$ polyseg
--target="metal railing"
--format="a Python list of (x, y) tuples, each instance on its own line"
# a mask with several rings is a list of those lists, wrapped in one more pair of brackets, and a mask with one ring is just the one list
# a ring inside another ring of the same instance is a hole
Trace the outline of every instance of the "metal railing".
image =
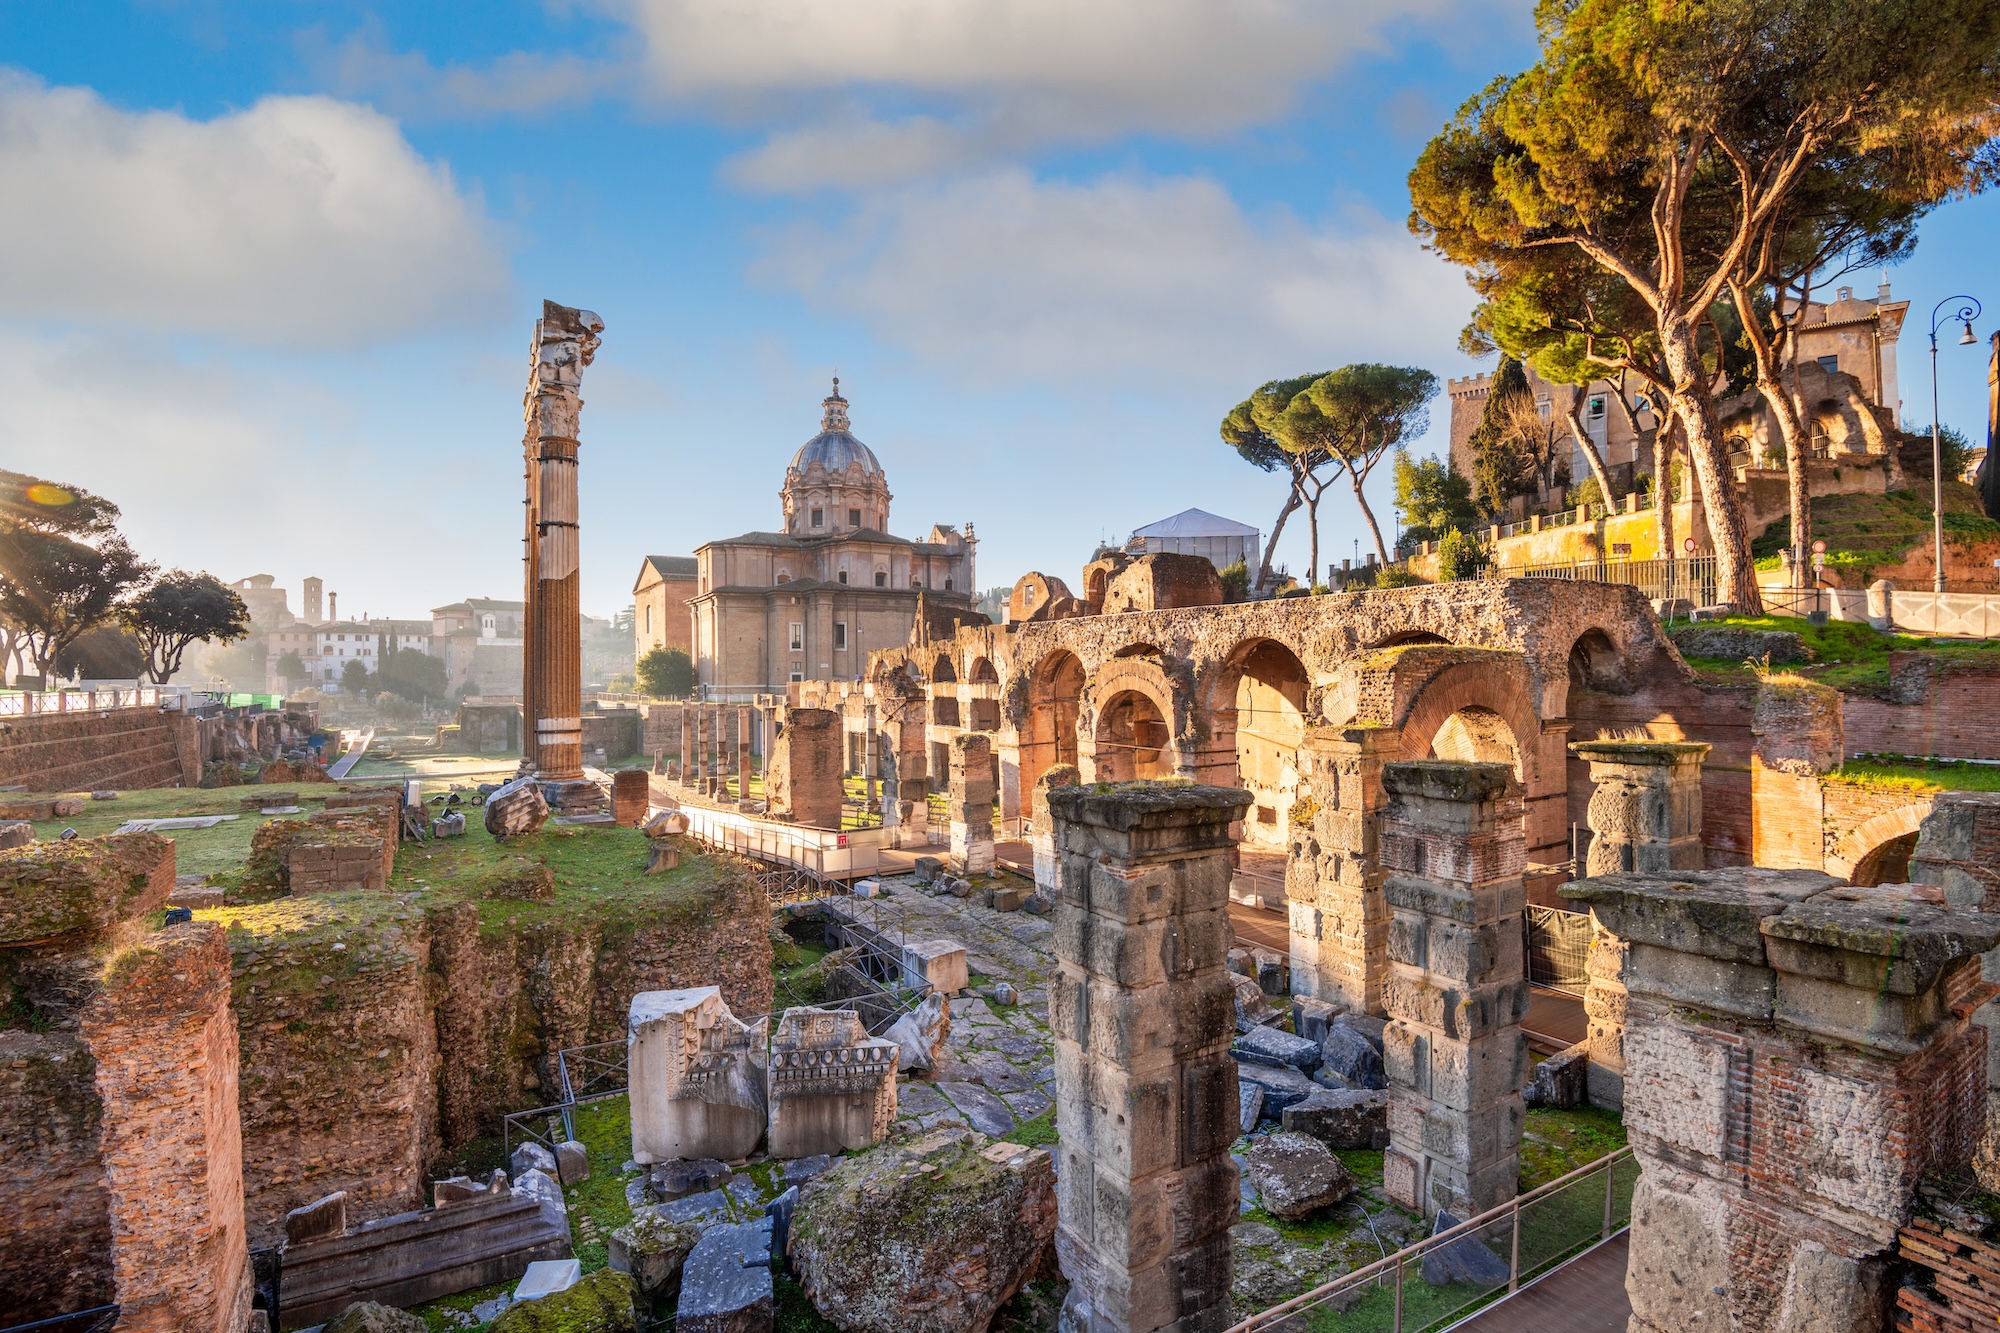
[(0, 716), (21, 716), (98, 711), (129, 708), (155, 708), (179, 703), (180, 692), (141, 687), (56, 691), (17, 691), (0, 693)]
[[(626, 1039), (562, 1049), (557, 1052), (557, 1088), (563, 1099), (550, 1105), (503, 1114), (503, 1155), (511, 1163), (513, 1141), (535, 1141), (553, 1152), (556, 1143), (576, 1138), (573, 1112), (576, 1107), (625, 1094), (629, 1084), (629, 1045)], [(555, 1137), (558, 1124), (562, 1138)]]
[(846, 880), (878, 872), (882, 866), (881, 849), (885, 834), (878, 828), (843, 833), (757, 819), (740, 813), (684, 804), (681, 811), (689, 820), (688, 837), (709, 850), (735, 854), (773, 866), (809, 870), (824, 878)]
[(1529, 905), (1523, 914), (1528, 980), (1534, 985), (1581, 996), (1587, 987), (1586, 963), (1592, 933), (1589, 914)]
[(1670, 559), (1585, 561), (1562, 565), (1509, 567), (1492, 569), (1490, 578), (1547, 578), (1622, 584), (1638, 587), (1649, 599), (1688, 599), (1698, 606), (1714, 604), (1716, 597), (1716, 558), (1709, 556)]
[(29, 1330), (43, 1330), (47, 1333), (101, 1333), (112, 1328), (117, 1322), (121, 1307), (115, 1303), (91, 1308), (49, 1318), (5, 1327), (0, 1333), (25, 1333)]
[(1233, 1326), (1227, 1333), (1259, 1333), (1305, 1315), (1314, 1333), (1424, 1333), (1458, 1320), (1476, 1308), (1517, 1291), (1525, 1283), (1608, 1240), (1628, 1226), (1638, 1169), (1628, 1146), (1439, 1233), (1255, 1315)]

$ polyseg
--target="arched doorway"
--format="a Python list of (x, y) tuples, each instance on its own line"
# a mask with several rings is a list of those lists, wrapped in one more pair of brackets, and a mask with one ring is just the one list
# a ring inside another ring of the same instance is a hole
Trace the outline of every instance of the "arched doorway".
[(1902, 884), (1908, 882), (1912, 857), (1920, 835), (1914, 831), (1888, 839), (1864, 855), (1856, 864), (1850, 876), (1850, 882), (1857, 887), (1872, 887), (1885, 884)]
[(1505, 764), (1520, 778), (1521, 770), (1519, 746), (1510, 726), (1498, 713), (1484, 707), (1471, 706), (1461, 709), (1444, 720), (1432, 738), (1429, 757), (1454, 761)]
[(1593, 628), (1584, 632), (1571, 647), (1568, 660), (1569, 683), (1571, 690), (1621, 691), (1625, 683), (1624, 659), (1609, 636), (1600, 629)]
[(1085, 671), (1079, 658), (1065, 650), (1057, 650), (1036, 663), (1029, 681), (1028, 715), (1023, 733), (1020, 775), (1024, 806), (1030, 789), (1051, 766), (1078, 764), (1077, 724), (1080, 701), (1085, 685)]
[(1246, 848), (1281, 854), (1288, 851), (1290, 816), (1298, 785), (1298, 750), (1304, 739), (1309, 679), (1301, 661), (1285, 646), (1269, 640), (1256, 643), (1241, 655), (1233, 696), (1237, 783), (1252, 793), (1256, 801), (1245, 816), (1243, 842)]
[(1095, 733), (1093, 752), (1096, 781), (1111, 782), (1172, 777), (1174, 773), (1170, 751), (1171, 730), (1159, 707), (1147, 696), (1133, 689), (1115, 694), (1101, 709)]

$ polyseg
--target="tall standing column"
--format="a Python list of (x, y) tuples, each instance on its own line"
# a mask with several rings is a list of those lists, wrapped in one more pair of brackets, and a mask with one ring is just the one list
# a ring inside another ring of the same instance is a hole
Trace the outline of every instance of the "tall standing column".
[[(1583, 875), (1701, 869), (1705, 858), (1702, 842), (1702, 764), (1711, 746), (1689, 742), (1596, 740), (1572, 743), (1568, 749), (1588, 762), (1594, 789), (1587, 810), (1592, 836)], [(1621, 1110), (1625, 1069), (1624, 1038), (1628, 999), (1623, 977), (1627, 946), (1593, 917), (1584, 1000), (1589, 1048), (1587, 1079), (1588, 1099), (1595, 1105)]]
[(1336, 1002), (1357, 1013), (1381, 1014), (1389, 916), (1381, 891), (1384, 874), (1377, 851), (1383, 799), (1381, 775), (1385, 763), (1400, 751), (1400, 732), (1385, 727), (1329, 727), (1310, 729), (1299, 752), (1300, 788), (1292, 810), (1293, 826), (1287, 872), (1290, 960), (1294, 991), (1311, 998)]
[(546, 784), (582, 783), (581, 730), (580, 557), (577, 474), (580, 371), (591, 362), (604, 324), (596, 314), (547, 302), (534, 333), (526, 401), (527, 533), (523, 685), (529, 767)]
[(1252, 802), (1248, 792), (1215, 787), (1097, 789), (1077, 786), (1048, 791), (1063, 868), (1055, 931), (1059, 971), (1051, 987), (1060, 1143), (1058, 1258), (1071, 1284), (1061, 1322), (1075, 1333), (1214, 1333), (1230, 1324), (1231, 1226), (1239, 1217), (1238, 1179), (1228, 1148), (1240, 1132), (1232, 988), (1224, 963), (1233, 935), (1228, 916), (1230, 826)]
[(958, 875), (989, 873), (994, 869), (993, 789), (990, 740), (985, 733), (962, 733), (952, 738), (950, 745), (948, 811), (950, 845), (948, 863)]
[(737, 793), (739, 805), (750, 800), (752, 769), (750, 735), (751, 708), (747, 705), (737, 708), (737, 759), (738, 781)]
[(878, 756), (879, 742), (876, 726), (876, 713), (874, 704), (866, 704), (863, 709), (863, 745), (862, 764), (865, 788), (865, 810), (878, 810)]
[(691, 756), (692, 726), (693, 726), (691, 706), (684, 703), (679, 706), (680, 718), (680, 740), (679, 759), (676, 780), (684, 786), (691, 784), (689, 771)]
[(1430, 1218), (1443, 1208), (1464, 1219), (1502, 1203), (1517, 1193), (1527, 1051), (1520, 1025), (1528, 1000), (1522, 921), (1526, 851), (1520, 791), (1506, 765), (1423, 760), (1385, 764), (1381, 781), (1388, 800), (1380, 835), (1384, 897), (1393, 913), (1388, 936), (1390, 971), (1385, 991), (1384, 1063), (1390, 1085), (1389, 1147), (1384, 1160), (1384, 1190), (1397, 1204)]

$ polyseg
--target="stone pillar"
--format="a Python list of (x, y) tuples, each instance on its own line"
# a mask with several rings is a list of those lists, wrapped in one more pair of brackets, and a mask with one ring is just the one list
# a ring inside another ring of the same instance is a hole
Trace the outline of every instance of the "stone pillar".
[(102, 1107), (99, 1152), (109, 1189), (112, 1269), (121, 1333), (240, 1333), (248, 1320), (252, 1293), (243, 1205), (242, 1152), (238, 1105), (238, 1036), (231, 1006), (231, 960), (221, 927), (206, 923), (166, 928), (115, 960), (82, 1013), (81, 1034), (94, 1062), (96, 1090)]
[(904, 712), (904, 721), (899, 728), (896, 757), (899, 810), (897, 846), (903, 848), (929, 846), (929, 833), (927, 728), (923, 722), (924, 700), (918, 698), (909, 702)]
[(1073, 785), (1048, 792), (1063, 867), (1055, 933), (1059, 971), (1051, 987), (1060, 1143), (1058, 1258), (1071, 1284), (1061, 1323), (1075, 1333), (1218, 1333), (1230, 1323), (1231, 1226), (1239, 1217), (1238, 1172), (1227, 1151), (1239, 1132), (1233, 990), (1223, 964), (1233, 936), (1228, 917), (1230, 825), (1252, 802), (1248, 792), (1216, 787), (1126, 787), (1107, 792)]
[(1291, 972), (1294, 990), (1311, 998), (1340, 1003), (1350, 1011), (1381, 1015), (1389, 917), (1381, 892), (1383, 876), (1378, 857), (1379, 824), (1384, 800), (1380, 776), (1385, 763), (1400, 753), (1400, 734), (1392, 728), (1327, 727), (1309, 729), (1299, 755), (1300, 783), (1293, 807), (1286, 890), (1290, 925)]
[(1591, 843), (1583, 873), (1589, 875), (1626, 872), (1645, 873), (1703, 868), (1701, 766), (1711, 746), (1705, 743), (1600, 739), (1569, 744), (1569, 751), (1590, 763), (1590, 779), (1595, 784), (1588, 808)]
[[(1705, 743), (1601, 740), (1571, 743), (1569, 750), (1589, 763), (1594, 788), (1587, 812), (1592, 837), (1583, 872), (1585, 876), (1637, 871), (1647, 873), (1701, 869), (1705, 863), (1702, 836), (1702, 764), (1711, 747)], [(1589, 1049), (1587, 1085), (1591, 1103), (1612, 1109), (1622, 1108), (1624, 1070), (1623, 1037), (1627, 997), (1622, 975), (1626, 954), (1625, 945), (1593, 917), (1584, 1001)]]
[(1758, 685), (1752, 723), (1753, 743), (1751, 766), (1751, 865), (1776, 868), (1821, 868), (1825, 861), (1822, 793), (1818, 777), (1840, 766), (1843, 750), (1842, 695), (1829, 686), (1801, 682)]
[(680, 741), (679, 764), (675, 779), (684, 786), (691, 785), (689, 771), (692, 747), (692, 730), (693, 726), (691, 706), (684, 703), (679, 706), (680, 716)]
[(880, 802), (878, 789), (879, 741), (876, 725), (876, 713), (874, 704), (865, 704), (863, 710), (863, 747), (862, 762), (864, 781), (864, 800), (866, 809), (883, 811), (885, 827), (888, 823), (886, 810)]
[(737, 711), (737, 793), (739, 806), (750, 801), (752, 777), (752, 751), (750, 741), (751, 728), (750, 724), (751, 710), (749, 706), (740, 706)]
[(770, 748), (765, 774), (766, 791), (770, 814), (804, 825), (828, 829), (839, 829), (841, 810), (842, 739), (838, 715), (825, 709), (787, 708)]
[[(526, 766), (547, 785), (582, 784), (581, 743), (580, 551), (577, 477), (580, 374), (593, 358), (604, 324), (596, 314), (546, 301), (531, 344), (531, 368), (524, 410), (527, 495), (526, 605), (524, 616), (524, 717), (528, 729)], [(549, 801), (553, 807), (579, 804), (561, 789)], [(591, 793), (577, 793), (587, 803)]]
[(993, 789), (990, 737), (983, 733), (960, 733), (951, 739), (948, 808), (950, 840), (949, 865), (957, 875), (990, 873), (994, 868)]
[(1075, 765), (1059, 764), (1048, 768), (1034, 784), (1031, 796), (1030, 842), (1032, 851), (1035, 883), (1037, 896), (1051, 903), (1060, 897), (1059, 873), (1060, 861), (1056, 851), (1053, 817), (1047, 800), (1051, 790), (1078, 785), (1081, 776)]
[[(1935, 890), (1954, 911), (2000, 912), (2000, 793), (1972, 792), (1940, 792), (1921, 826), (1909, 873), (1913, 883)], [(1984, 1127), (1972, 1165), (1987, 1190), (2000, 1189), (2000, 1042), (1994, 1039), (1993, 1030), (2000, 1025), (2000, 1002), (1988, 1000), (1975, 1011), (1971, 1020), (1987, 1032)], [(1983, 980), (2000, 983), (2000, 952), (1990, 952), (1982, 960)]]
[(1818, 871), (1744, 868), (1674, 874), (1602, 876), (1567, 885), (1564, 894), (1589, 906), (1630, 948), (1624, 1120), (1641, 1174), (1634, 1191), (1627, 1286), (1633, 1333), (1683, 1329), (1886, 1331), (1894, 1294), (1896, 1233), (1913, 1215), (1918, 1183), (1927, 1171), (1968, 1161), (1983, 1118), (1985, 1033), (1962, 1016), (1992, 991), (1977, 978), (1977, 956), (2000, 942), (2000, 919), (1917, 901), (1907, 886), (1853, 889)]
[(999, 819), (1006, 825), (1022, 818), (1023, 804), (1020, 783), (1020, 748), (1018, 732), (1011, 728), (1004, 728), (995, 734), (995, 751), (998, 761), (998, 783)]
[(1385, 990), (1384, 1062), (1390, 1085), (1389, 1149), (1384, 1158), (1385, 1191), (1397, 1204), (1430, 1218), (1443, 1208), (1464, 1219), (1504, 1202), (1517, 1192), (1527, 1049), (1519, 1024), (1528, 1002), (1522, 922), (1526, 852), (1520, 791), (1508, 766), (1442, 761), (1387, 763), (1380, 778), (1389, 803), (1380, 830), (1383, 895), (1394, 915), (1388, 935), (1389, 976)]

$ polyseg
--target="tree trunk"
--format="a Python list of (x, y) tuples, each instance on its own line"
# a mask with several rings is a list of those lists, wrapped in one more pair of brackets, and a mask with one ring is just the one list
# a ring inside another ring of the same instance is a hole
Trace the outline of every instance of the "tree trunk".
[(1600, 488), (1607, 509), (1616, 501), (1606, 466), (1593, 440), (1582, 426), (1581, 417), (1587, 386), (1572, 386), (1568, 417), (1572, 432), (1587, 461), (1589, 467)]
[(1656, 521), (1656, 537), (1660, 554), (1671, 561), (1676, 555), (1672, 505), (1674, 500), (1671, 471), (1676, 452), (1675, 433), (1678, 428), (1672, 420), (1656, 413), (1656, 424), (1653, 435), (1653, 456)]
[(1761, 325), (1756, 323), (1756, 314), (1747, 288), (1732, 282), (1731, 291), (1740, 319), (1748, 331), (1757, 370), (1757, 387), (1777, 419), (1785, 448), (1791, 530), (1790, 537), (1793, 587), (1805, 587), (1807, 564), (1805, 554), (1810, 548), (1810, 499), (1806, 467), (1808, 443), (1795, 398), (1784, 386), (1776, 352)]
[(1671, 395), (1674, 410), (1686, 433), (1689, 453), (1701, 494), (1717, 562), (1717, 595), (1719, 603), (1744, 614), (1760, 614), (1762, 609), (1741, 501), (1735, 490), (1706, 372), (1701, 362), (1692, 322), (1661, 317), (1662, 351), (1673, 380)]
[(1377, 523), (1365, 498), (1362, 476), (1350, 469), (1349, 473), (1358, 505), (1368, 526), (1380, 560), (1384, 566), (1392, 563)]
[(1271, 581), (1271, 563), (1274, 557), (1275, 548), (1287, 520), (1301, 502), (1301, 491), (1298, 479), (1294, 473), (1289, 495), (1276, 521), (1264, 551), (1255, 586), (1260, 592), (1266, 589)]
[(1309, 566), (1305, 583), (1308, 589), (1319, 586), (1319, 533), (1317, 517), (1317, 507), (1323, 495), (1324, 487), (1322, 484), (1307, 497), (1310, 542), (1309, 547)]

